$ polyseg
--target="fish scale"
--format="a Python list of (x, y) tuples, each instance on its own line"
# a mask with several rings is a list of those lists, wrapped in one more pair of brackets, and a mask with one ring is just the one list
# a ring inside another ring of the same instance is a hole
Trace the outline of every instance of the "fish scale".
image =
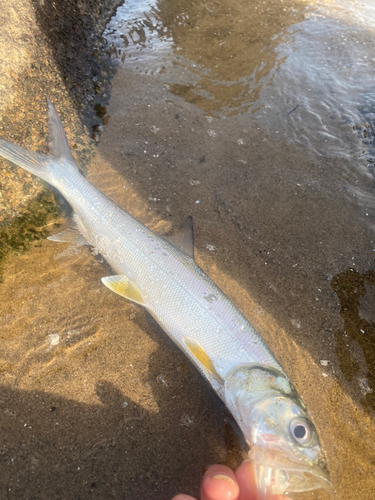
[[(105, 259), (119, 275), (124, 274), (136, 283), (145, 301), (145, 306), (168, 334), (200, 369), (206, 375), (205, 369), (186, 347), (184, 339), (192, 336), (205, 350), (223, 379), (236, 365), (257, 363), (271, 366), (281, 371), (281, 367), (256, 331), (213, 282), (195, 263), (192, 259), (180, 251), (170, 243), (153, 233), (131, 216), (118, 208), (115, 204), (77, 173), (70, 173), (68, 178), (61, 177), (56, 187), (70, 203), (83, 227), (83, 231), (88, 241)], [(213, 304), (206, 301), (209, 296), (215, 297)], [(113, 253), (113, 241), (118, 249)]]
[(60, 119), (53, 105), (48, 101), (52, 156), (42, 156), (0, 139), (0, 155), (43, 179), (59, 190), (73, 208), (75, 227), (49, 238), (50, 240), (90, 244), (102, 255), (117, 274), (101, 279), (107, 287), (126, 298), (144, 306), (169, 336), (183, 351), (208, 380), (236, 419), (250, 447), (249, 456), (253, 462), (254, 474), (259, 496), (263, 500), (269, 494), (310, 490), (331, 485), (325, 461), (314, 426), (309, 420), (303, 403), (289, 379), (263, 340), (243, 315), (197, 265), (192, 257), (192, 234), (183, 233), (187, 247), (182, 251), (173, 244), (152, 232), (99, 191), (82, 176), (72, 157)]

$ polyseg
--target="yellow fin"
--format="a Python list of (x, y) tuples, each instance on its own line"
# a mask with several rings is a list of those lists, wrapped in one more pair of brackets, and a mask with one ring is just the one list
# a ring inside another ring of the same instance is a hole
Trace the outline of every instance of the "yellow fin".
[(217, 371), (213, 363), (207, 354), (204, 350), (199, 344), (199, 343), (194, 340), (189, 338), (185, 338), (184, 340), (187, 347), (193, 355), (199, 362), (209, 373), (218, 383), (223, 384), (223, 380)]
[(144, 302), (140, 291), (136, 285), (125, 275), (116, 275), (107, 277), (101, 279), (104, 285), (114, 292), (130, 300), (139, 304), (144, 305)]

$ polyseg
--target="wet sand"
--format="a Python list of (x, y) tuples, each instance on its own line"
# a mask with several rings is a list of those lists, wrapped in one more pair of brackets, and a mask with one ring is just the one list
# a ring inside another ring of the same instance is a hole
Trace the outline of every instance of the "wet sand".
[[(194, 222), (196, 260), (260, 332), (293, 381), (309, 409), (325, 449), (337, 499), (372, 499), (375, 486), (373, 330), (374, 237), (362, 204), (345, 193), (343, 187), (355, 185), (360, 192), (370, 191), (371, 178), (357, 176), (346, 159), (326, 156), (315, 159), (274, 132), (265, 130), (245, 113), (223, 118), (174, 90), (175, 72), (138, 71), (125, 65), (118, 68), (112, 84), (108, 119), (94, 159), (87, 165), (88, 179), (118, 204), (159, 234), (171, 234), (192, 214)], [(245, 449), (232, 418), (201, 377), (144, 310), (114, 295), (99, 282), (112, 271), (91, 248), (43, 241), (24, 254), (7, 258), (0, 290), (0, 422), (1, 498), (140, 498), (167, 499), (179, 491), (196, 495), (202, 472), (211, 463), (224, 463), (235, 468), (245, 456)], [(327, 493), (316, 491), (292, 498), (327, 499)]]
[[(183, 355), (170, 342), (148, 314), (101, 286), (100, 277), (112, 274), (109, 268), (87, 248), (45, 241), (24, 255), (7, 259), (1, 291), (1, 379), (2, 459), (5, 466), (1, 482), (2, 496), (10, 498), (128, 497), (167, 498), (179, 491), (195, 494), (202, 470), (214, 461), (236, 466), (244, 456), (226, 410)], [(231, 138), (213, 143), (207, 132), (207, 120), (195, 110), (180, 108), (177, 119), (174, 105), (167, 105), (161, 93), (154, 101), (138, 99), (135, 111), (121, 103), (124, 95), (130, 102), (140, 82), (128, 80), (129, 88), (124, 89), (120, 70), (114, 81), (109, 124), (99, 146), (96, 161), (88, 167), (90, 180), (120, 205), (162, 235), (178, 227), (188, 214), (194, 215), (197, 262), (231, 298), (260, 331), (297, 386), (313, 416), (328, 457), (337, 498), (372, 498), (374, 422), (361, 406), (362, 393), (350, 397), (350, 389), (338, 378), (339, 368), (335, 363), (333, 335), (342, 327), (339, 304), (326, 275), (343, 268), (330, 245), (330, 233), (336, 225), (342, 240), (344, 229), (342, 207), (325, 198), (319, 209), (315, 200), (296, 190), (292, 154), (276, 143), (259, 151), (259, 131), (248, 132), (249, 148), (257, 144), (257, 159), (252, 161), (250, 152), (237, 156), (237, 146), (230, 151)], [(248, 188), (248, 196), (239, 196), (245, 175), (243, 164), (234, 160), (245, 156), (257, 190)], [(289, 165), (288, 182), (272, 182), (265, 170), (269, 165), (274, 180), (276, 163)], [(145, 155), (145, 140), (168, 159), (150, 167), (152, 154)], [(350, 237), (359, 243), (365, 239), (363, 229), (352, 226)], [(323, 261), (311, 255), (311, 247), (318, 244)], [(298, 158), (298, 173), (312, 166)], [(327, 498), (323, 492), (313, 492), (303, 498)], [(286, 232), (285, 225), (293, 198), (293, 213)], [(351, 491), (353, 473), (357, 476), (356, 491)], [(150, 131), (150, 126), (161, 126), (157, 136)], [(320, 359), (330, 359), (329, 367), (321, 367)], [(281, 201), (289, 185), (288, 204)], [(133, 122), (145, 114), (147, 118), (137, 125)], [(201, 181), (199, 185), (188, 183), (193, 178)], [(173, 151), (178, 142), (178, 160)], [(221, 169), (212, 158), (220, 158)], [(122, 84), (117, 94), (116, 79)], [(191, 132), (191, 122), (198, 132)]]

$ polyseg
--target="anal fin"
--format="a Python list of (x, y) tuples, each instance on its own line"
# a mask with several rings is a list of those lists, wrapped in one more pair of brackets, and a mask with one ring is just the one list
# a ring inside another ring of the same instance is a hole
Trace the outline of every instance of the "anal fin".
[(86, 240), (82, 234), (81, 234), (77, 228), (73, 227), (68, 229), (54, 235), (47, 237), (48, 240), (59, 242), (70, 243), (74, 243), (78, 245), (86, 245), (88, 244)]
[(114, 292), (128, 299), (141, 305), (145, 305), (143, 298), (139, 289), (127, 276), (123, 275), (116, 275), (102, 278), (102, 283)]

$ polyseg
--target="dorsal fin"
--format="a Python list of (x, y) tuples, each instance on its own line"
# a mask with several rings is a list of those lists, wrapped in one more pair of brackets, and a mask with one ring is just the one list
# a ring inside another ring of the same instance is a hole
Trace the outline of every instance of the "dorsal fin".
[(187, 255), (193, 259), (194, 259), (194, 241), (193, 224), (193, 220), (191, 216), (189, 216), (184, 223), (180, 229), (173, 235), (167, 238), (174, 246)]
[(57, 158), (62, 158), (70, 162), (75, 163), (69, 147), (65, 132), (60, 118), (56, 110), (51, 101), (47, 98), (48, 107), (49, 111), (49, 126), (50, 148), (52, 155)]

